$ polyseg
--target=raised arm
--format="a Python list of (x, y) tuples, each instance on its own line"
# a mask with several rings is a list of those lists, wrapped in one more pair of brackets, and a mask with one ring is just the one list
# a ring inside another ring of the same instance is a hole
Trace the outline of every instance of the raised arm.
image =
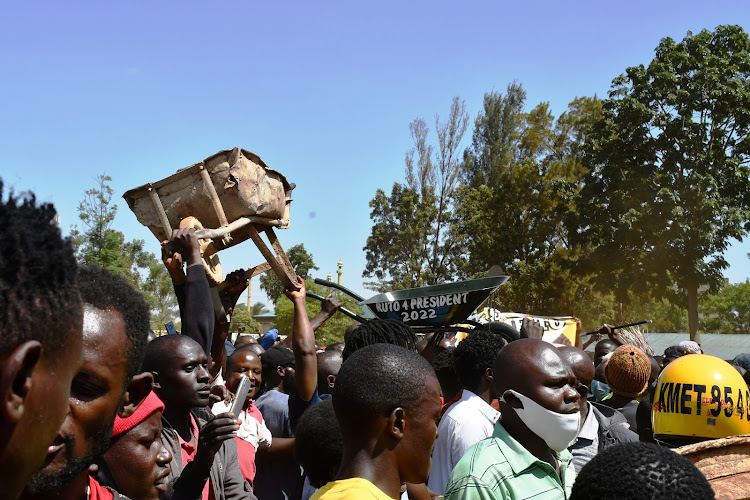
[[(331, 294), (329, 294), (321, 304), (321, 311), (314, 317), (309, 322), (314, 333), (329, 319), (335, 315), (336, 311), (343, 305), (342, 302)], [(292, 336), (288, 336), (281, 341), (281, 345), (291, 348)]]
[(224, 311), (229, 316), (230, 320), (228, 322), (226, 316), (220, 315), (215, 315), (214, 333), (211, 350), (211, 358), (216, 361), (209, 369), (211, 376), (215, 378), (220, 371), (223, 364), (224, 344), (228, 337), (231, 319), (236, 303), (239, 298), (247, 288), (248, 282), (247, 273), (241, 268), (230, 273), (219, 287), (219, 294)]
[(298, 290), (284, 290), (285, 295), (294, 303), (294, 321), (291, 335), (292, 339), (292, 348), (295, 359), (295, 387), (300, 398), (306, 401), (311, 400), (317, 386), (317, 365), (315, 339), (313, 330), (307, 315), (305, 300), (306, 300), (306, 291), (304, 281), (301, 277), (297, 275), (297, 281), (300, 286)]
[(339, 299), (331, 294), (329, 294), (321, 304), (321, 311), (314, 317), (310, 321), (313, 331), (317, 331), (319, 327), (323, 325), (327, 320), (334, 316), (337, 311), (343, 304)]
[[(202, 263), (199, 243), (195, 235), (194, 228), (173, 230), (170, 241), (174, 250), (186, 260), (187, 268), (186, 278), (183, 285), (184, 289), (184, 304), (180, 303), (180, 310), (182, 326), (181, 333), (194, 339), (202, 346), (207, 356), (211, 356), (211, 349), (214, 330), (214, 318), (213, 303), (209, 286)], [(175, 290), (180, 300), (177, 283), (175, 284)]]

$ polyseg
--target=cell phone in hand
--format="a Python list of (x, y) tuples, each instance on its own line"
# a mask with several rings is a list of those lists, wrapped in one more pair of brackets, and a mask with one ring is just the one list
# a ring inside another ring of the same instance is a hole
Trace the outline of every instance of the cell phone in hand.
[(234, 400), (230, 409), (230, 412), (234, 414), (235, 418), (238, 418), (241, 413), (246, 399), (250, 389), (250, 379), (247, 377), (242, 377), (236, 392)]
[(168, 334), (172, 335), (176, 335), (177, 333), (176, 329), (172, 321), (170, 321), (165, 324), (165, 326), (168, 333)]

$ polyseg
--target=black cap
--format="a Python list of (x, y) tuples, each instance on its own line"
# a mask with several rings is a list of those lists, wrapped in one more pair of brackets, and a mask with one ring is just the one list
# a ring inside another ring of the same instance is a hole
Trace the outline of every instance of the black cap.
[(279, 366), (295, 365), (295, 360), (293, 352), (287, 348), (282, 346), (273, 346), (264, 352), (261, 356), (261, 361), (263, 368), (272, 368), (274, 369)]
[(676, 346), (670, 346), (665, 349), (663, 356), (665, 358), (669, 357), (678, 358), (683, 356), (683, 353), (678, 350)]

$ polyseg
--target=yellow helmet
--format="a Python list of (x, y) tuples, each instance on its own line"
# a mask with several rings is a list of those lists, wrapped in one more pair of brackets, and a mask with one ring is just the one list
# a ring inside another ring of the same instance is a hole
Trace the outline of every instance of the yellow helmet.
[(655, 439), (680, 439), (703, 440), (722, 438), (735, 435), (750, 434), (750, 392), (742, 376), (728, 363), (716, 357), (702, 354), (690, 354), (679, 358), (664, 368), (658, 379), (653, 399), (652, 420)]

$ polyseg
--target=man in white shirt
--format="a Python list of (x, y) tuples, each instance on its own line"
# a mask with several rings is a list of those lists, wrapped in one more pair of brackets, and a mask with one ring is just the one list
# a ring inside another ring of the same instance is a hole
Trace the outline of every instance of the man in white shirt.
[(493, 385), (493, 363), (505, 343), (501, 336), (487, 331), (479, 331), (473, 333), (463, 340), (453, 352), (456, 369), (464, 388), (460, 399), (451, 405), (442, 418), (438, 428), (439, 436), (435, 442), (432, 458), (432, 465), (428, 482), (429, 489), (438, 494), (444, 494), (452, 470), (470, 446), (491, 435), (501, 414), (491, 407), (490, 403), (495, 397)]

